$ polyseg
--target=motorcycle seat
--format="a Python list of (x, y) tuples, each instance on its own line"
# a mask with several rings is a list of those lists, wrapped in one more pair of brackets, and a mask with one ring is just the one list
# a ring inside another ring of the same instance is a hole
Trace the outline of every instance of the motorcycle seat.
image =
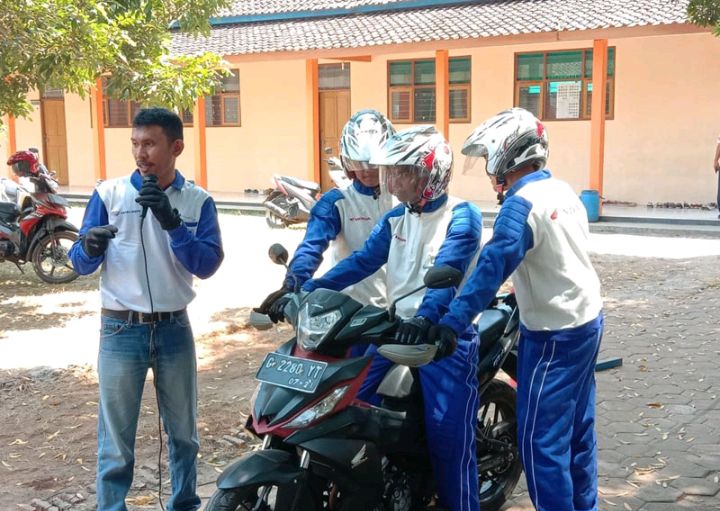
[(0, 219), (7, 222), (12, 222), (16, 220), (19, 214), (19, 211), (16, 204), (11, 202), (0, 202)]
[(477, 324), (476, 329), (479, 335), (479, 354), (481, 358), (502, 335), (506, 326), (510, 316), (510, 312), (506, 310), (492, 308), (483, 311)]
[(303, 180), (287, 176), (283, 176), (283, 180), (285, 180), (289, 183), (295, 186), (301, 187), (313, 191), (320, 191), (320, 185), (314, 182), (310, 181)]

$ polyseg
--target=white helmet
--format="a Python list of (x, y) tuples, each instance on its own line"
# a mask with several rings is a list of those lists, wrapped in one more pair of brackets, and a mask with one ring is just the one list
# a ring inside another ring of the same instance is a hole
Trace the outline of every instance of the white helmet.
[(548, 139), (546, 130), (542, 123), (530, 112), (521, 108), (510, 108), (487, 120), (473, 131), (466, 140), (461, 150), (462, 154), (467, 156), (464, 168), (464, 172), (477, 166), (480, 158), (485, 158), (485, 168), (488, 175), (496, 176), (498, 183), (503, 183), (505, 175), (530, 164), (536, 163), (541, 167), (545, 165), (549, 154)]
[[(431, 125), (412, 127), (397, 133), (390, 137), (381, 150), (371, 159), (370, 163), (379, 165), (381, 173), (380, 181), (383, 192), (388, 191), (394, 195), (413, 211), (419, 212), (427, 202), (437, 199), (445, 194), (452, 174), (453, 157), (451, 148), (440, 133)], [(402, 177), (412, 178), (414, 188), (411, 196), (401, 197), (393, 190), (392, 179)]]
[(364, 109), (355, 113), (344, 126), (340, 139), (340, 157), (343, 169), (350, 179), (355, 179), (355, 172), (359, 170), (368, 170), (370, 158), (386, 141), (395, 131), (389, 120), (380, 112), (370, 109)]

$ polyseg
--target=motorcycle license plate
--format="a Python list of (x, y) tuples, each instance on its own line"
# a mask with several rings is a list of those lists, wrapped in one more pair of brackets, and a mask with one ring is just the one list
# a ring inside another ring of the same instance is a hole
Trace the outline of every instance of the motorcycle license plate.
[(256, 379), (263, 382), (306, 393), (313, 393), (317, 388), (328, 365), (326, 362), (305, 359), (274, 353), (268, 353), (256, 375)]

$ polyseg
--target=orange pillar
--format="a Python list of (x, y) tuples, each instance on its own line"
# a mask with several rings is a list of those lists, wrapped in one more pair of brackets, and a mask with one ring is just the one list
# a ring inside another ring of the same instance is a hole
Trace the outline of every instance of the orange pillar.
[(606, 105), (607, 67), (607, 54), (608, 44), (606, 39), (599, 39), (594, 41), (593, 52), (592, 82), (593, 86), (591, 120), (591, 146), (589, 188), (595, 190), (602, 196), (603, 190), (604, 157)]
[(98, 77), (95, 87), (91, 89), (91, 97), (93, 117), (93, 135), (94, 157), (94, 172), (96, 180), (103, 180), (107, 179), (104, 129), (104, 104), (102, 79)]
[(321, 177), (320, 175), (321, 167), (320, 169), (319, 114), (318, 70), (318, 59), (306, 59), (306, 95), (307, 117), (308, 143), (309, 168), (311, 179), (320, 184)]
[(444, 136), (446, 140), (449, 140), (449, 59), (447, 50), (437, 50), (435, 59), (436, 83), (436, 124), (437, 128)]
[(206, 146), (206, 129), (205, 106), (205, 97), (199, 97), (196, 101), (193, 110), (193, 121), (194, 127), (193, 132), (195, 155), (195, 163), (194, 167), (195, 179), (196, 184), (207, 190), (207, 169)]
[[(11, 155), (15, 153), (17, 149), (16, 135), (15, 118), (11, 115), (7, 115), (6, 119), (7, 133), (7, 154), (8, 160)], [(8, 176), (13, 179), (17, 179), (9, 166), (6, 169), (6, 171)]]

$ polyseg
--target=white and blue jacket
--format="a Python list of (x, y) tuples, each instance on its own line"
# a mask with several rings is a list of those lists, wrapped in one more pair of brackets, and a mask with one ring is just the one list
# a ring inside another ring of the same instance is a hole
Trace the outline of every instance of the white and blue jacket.
[[(398, 205), (386, 214), (375, 227), (362, 249), (353, 253), (321, 277), (304, 283), (303, 290), (310, 291), (319, 288), (341, 290), (372, 274), (386, 263), (388, 303), (422, 285), (424, 276), (428, 269), (435, 265), (449, 265), (465, 273), (469, 268), (479, 249), (482, 224), (480, 209), (470, 203), (450, 199), (446, 195), (427, 204), (420, 215), (411, 212), (403, 205)], [(436, 323), (445, 314), (457, 288), (421, 290), (400, 301), (397, 306), (398, 317), (423, 316)]]
[[(132, 310), (140, 312), (151, 312), (151, 305), (147, 287), (142, 241), (147, 255), (147, 268), (154, 311), (164, 312), (180, 310), (188, 305), (195, 296), (192, 286), (193, 274), (203, 279), (211, 276), (218, 268), (224, 257), (215, 203), (206, 191), (188, 181), (178, 172), (174, 181), (165, 191), (173, 208), (179, 211), (182, 221), (180, 227), (165, 232), (149, 210), (145, 219), (141, 241), (140, 224), (141, 206), (135, 202), (142, 184), (142, 177), (137, 170), (129, 176), (102, 182), (95, 190), (88, 203), (80, 232), (80, 238), (71, 248), (70, 257), (75, 269), (81, 274), (90, 274), (102, 265), (100, 285), (102, 307), (114, 310)], [(82, 245), (82, 238), (89, 228), (111, 224), (118, 228), (115, 238), (111, 240), (105, 254), (97, 257), (87, 256)]]
[(548, 170), (540, 170), (523, 177), (510, 189), (495, 222), (493, 237), (482, 249), (476, 268), (462, 291), (450, 306), (450, 312), (440, 321), (459, 334), (471, 323), (477, 314), (488, 306), (500, 286), (511, 274), (520, 311), (520, 319), (525, 332), (538, 332), (538, 338), (550, 333), (582, 326), (598, 318), (602, 308), (599, 280), (588, 255), (588, 225), (586, 212), (578, 197), (567, 183), (553, 178)]
[[(376, 196), (376, 189), (362, 185), (358, 180), (354, 180), (347, 189), (333, 189), (324, 194), (312, 209), (305, 237), (296, 250), (283, 285), (289, 289), (299, 288), (314, 275), (323, 260), (323, 254), (330, 245), (330, 263), (334, 266), (355, 251), (362, 248), (376, 224), (392, 206), (392, 200), (389, 194)], [(346, 289), (345, 293), (361, 303), (384, 307), (386, 303), (385, 269), (380, 267), (377, 271)]]

